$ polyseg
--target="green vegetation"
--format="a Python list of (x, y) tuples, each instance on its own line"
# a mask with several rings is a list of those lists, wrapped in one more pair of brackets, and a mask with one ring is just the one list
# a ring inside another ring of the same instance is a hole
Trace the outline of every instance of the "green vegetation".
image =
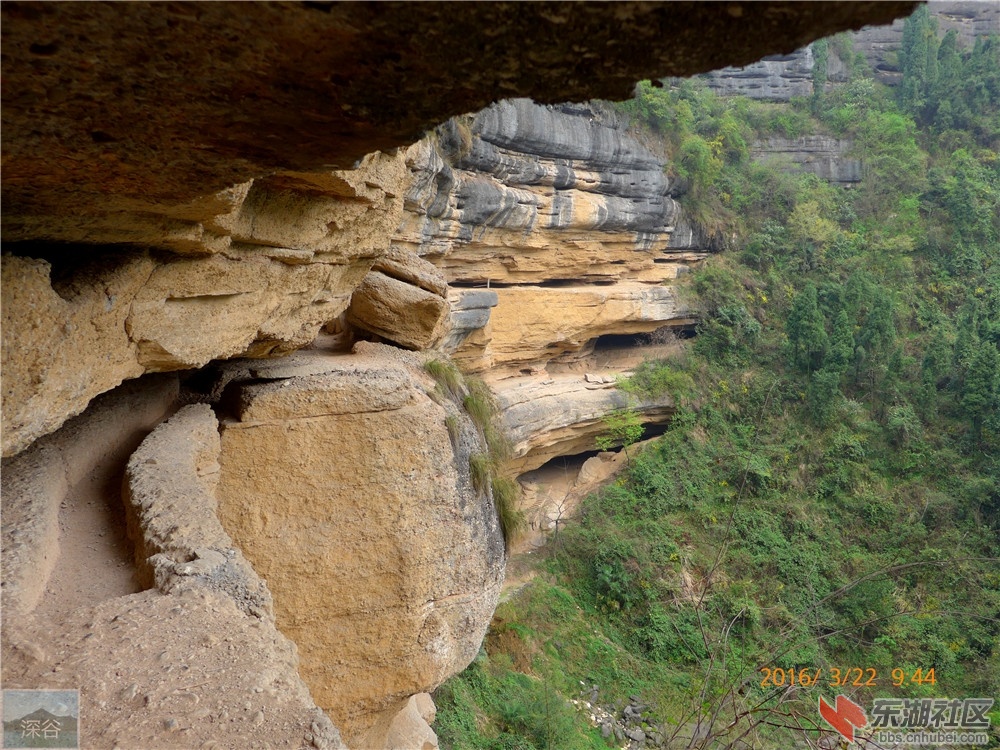
[[(519, 510), (520, 486), (510, 475), (507, 466), (512, 454), (512, 446), (498, 418), (497, 407), (491, 391), (480, 378), (465, 377), (450, 360), (432, 359), (425, 362), (424, 368), (437, 382), (437, 392), (441, 398), (449, 397), (460, 404), (481, 434), (487, 449), (486, 453), (473, 453), (469, 458), (470, 479), (476, 492), (482, 494), (489, 489), (496, 508), (501, 529), (508, 547), (524, 523), (523, 515)], [(449, 415), (444, 419), (452, 443), (457, 444), (460, 434), (460, 425), (456, 415)]]
[[(635, 693), (651, 708), (650, 726), (681, 748), (786, 748), (827, 728), (816, 714), (817, 697), (848, 693), (865, 705), (874, 697), (959, 697), (1000, 695), (1000, 137), (1000, 43), (992, 38), (963, 51), (953, 36), (938, 37), (924, 8), (907, 22), (901, 87), (885, 90), (853, 62), (851, 82), (788, 106), (719, 99), (690, 80), (660, 89), (645, 83), (622, 108), (662, 140), (676, 178), (689, 188), (682, 202), (700, 220), (738, 236), (736, 247), (692, 273), (690, 291), (703, 310), (697, 337), (669, 360), (644, 364), (624, 389), (672, 394), (680, 409), (667, 432), (651, 446), (634, 454), (620, 479), (585, 501), (581, 515), (553, 540), (536, 581), (500, 608), (480, 659), (436, 694), (443, 748), (587, 748), (607, 745), (565, 702), (598, 684), (598, 704), (618, 712)], [(850, 136), (864, 165), (862, 184), (847, 190), (749, 161), (747, 143), (775, 132), (791, 136), (816, 132)], [(762, 668), (822, 670), (822, 679), (791, 692), (767, 680)], [(850, 666), (877, 671), (873, 686), (830, 685), (830, 679)], [(627, 413), (611, 416), (607, 438), (621, 445), (629, 442)], [(835, 38), (822, 53), (853, 57), (843, 38)]]
[(456, 366), (450, 360), (432, 359), (425, 362), (425, 369), (437, 382), (442, 394), (457, 399), (461, 399), (464, 391), (464, 378)]
[(624, 408), (606, 415), (603, 419), (607, 430), (596, 438), (596, 444), (599, 450), (606, 451), (616, 447), (621, 447), (626, 456), (626, 460), (629, 461), (628, 448), (640, 440), (643, 434), (643, 427), (638, 413), (633, 408)]

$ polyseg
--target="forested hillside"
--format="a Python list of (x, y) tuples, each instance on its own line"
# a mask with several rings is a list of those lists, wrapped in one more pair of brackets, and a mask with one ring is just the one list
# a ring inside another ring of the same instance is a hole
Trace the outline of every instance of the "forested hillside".
[[(844, 693), (867, 705), (873, 697), (1000, 696), (1000, 77), (1000, 39), (986, 38), (963, 50), (954, 32), (941, 36), (924, 8), (907, 21), (900, 57), (904, 80), (895, 90), (880, 86), (858, 60), (846, 84), (823, 90), (828, 45), (839, 45), (839, 59), (852, 59), (846, 36), (815, 45), (817, 94), (785, 105), (718, 98), (696, 80), (641, 83), (633, 100), (617, 105), (668, 156), (683, 206), (729, 248), (691, 274), (688, 297), (702, 312), (696, 337), (675, 347), (673, 357), (644, 363), (621, 388), (633, 394), (671, 393), (679, 409), (666, 434), (640, 450), (627, 411), (609, 421), (609, 438), (629, 448), (629, 467), (550, 542), (535, 580), (499, 608), (481, 657), (436, 693), (441, 747), (526, 749), (623, 746), (621, 728), (601, 716), (631, 714), (647, 745), (670, 747), (804, 748), (830, 730), (817, 713), (817, 699)], [(862, 166), (862, 180), (850, 189), (751, 158), (751, 143), (769, 136), (798, 137), (815, 133), (849, 139)]]

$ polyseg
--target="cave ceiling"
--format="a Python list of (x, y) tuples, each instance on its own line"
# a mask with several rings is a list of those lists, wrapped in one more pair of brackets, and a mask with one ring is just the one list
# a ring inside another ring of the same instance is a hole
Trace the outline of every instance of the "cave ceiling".
[(145, 3), (4, 2), (2, 6), (2, 75), (3, 238), (8, 241), (50, 239), (88, 242), (90, 225), (129, 221), (137, 212), (183, 216), (185, 205), (226, 187), (280, 170), (309, 171), (350, 167), (363, 155), (408, 144), (450, 116), (479, 109), (500, 98), (529, 97), (541, 102), (627, 98), (638, 79), (693, 74), (793, 50), (821, 36), (870, 24), (885, 24), (912, 11), (912, 2), (675, 2), (497, 3), (315, 2), (287, 3), (169, 2)]

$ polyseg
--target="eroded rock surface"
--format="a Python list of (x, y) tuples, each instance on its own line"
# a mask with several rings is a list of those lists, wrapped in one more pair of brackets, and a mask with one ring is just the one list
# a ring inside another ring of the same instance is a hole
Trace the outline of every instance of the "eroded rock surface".
[(673, 275), (664, 265), (700, 257), (709, 247), (671, 243), (676, 225), (682, 218), (664, 170), (664, 161), (626, 131), (626, 122), (610, 108), (581, 105), (540, 106), (524, 99), (499, 103), (473, 116), (450, 121), (429, 138), (409, 149), (406, 158), (411, 174), (403, 222), (392, 242), (432, 261), (453, 285), (519, 284), (552, 281), (611, 282), (626, 277), (658, 282)]
[(862, 166), (860, 160), (851, 157), (850, 152), (853, 145), (850, 140), (824, 136), (808, 136), (792, 139), (775, 136), (753, 143), (751, 147), (752, 158), (763, 163), (771, 163), (776, 166), (814, 174), (825, 181), (847, 185), (860, 182), (862, 177)]
[(472, 487), (469, 471), (470, 455), (484, 450), (474, 426), (452, 401), (435, 394), (436, 383), (422, 370), (421, 358), (387, 346), (360, 343), (352, 355), (302, 354), (304, 373), (268, 382), (235, 383), (228, 388), (235, 418), (223, 421), (219, 504), (221, 521), (273, 592), (278, 627), (298, 645), (303, 678), (350, 742), (400, 710), (413, 694), (429, 691), (467, 665), (475, 656), (499, 595), (505, 558), (503, 541), (492, 500)]
[[(758, 99), (774, 101), (789, 101), (794, 97), (807, 97), (814, 93), (813, 71), (815, 59), (810, 45), (790, 54), (772, 55), (752, 64), (740, 67), (728, 67), (706, 74), (705, 79), (708, 85), (722, 95), (742, 95)], [(901, 47), (905, 18), (905, 13), (890, 24), (872, 24), (849, 34), (852, 54), (859, 53), (880, 82), (891, 86), (900, 84), (902, 77), (898, 54)], [(976, 37), (999, 33), (1000, 25), (1000, 6), (996, 3), (977, 0), (947, 0), (927, 2), (929, 13), (935, 18), (942, 33), (954, 29), (965, 47), (972, 48)], [(838, 45), (830, 45), (825, 82), (847, 82), (849, 67), (853, 63)]]
[(347, 309), (355, 289), (389, 245), (389, 236), (401, 218), (404, 169), (401, 158), (375, 155), (351, 172), (273, 177), (242, 187), (232, 203), (221, 202), (210, 209), (227, 212), (201, 216), (183, 257), (143, 250), (126, 253), (106, 249), (101, 257), (75, 259), (66, 247), (48, 261), (43, 257), (52, 247), (21, 248), (40, 257), (3, 256), (2, 269), (3, 454), (12, 455), (83, 410), (93, 397), (143, 373), (200, 367), (212, 360), (242, 355), (274, 357), (312, 342), (323, 325)]
[[(671, 328), (684, 329), (694, 325), (694, 314), (681, 299), (674, 284), (693, 264), (721, 246), (723, 238), (711, 237), (687, 220), (674, 198), (665, 158), (652, 152), (609, 105), (545, 105), (517, 100), (499, 103), (475, 115), (452, 120), (405, 153), (411, 176), (402, 223), (393, 240), (394, 251), (420, 255), (438, 267), (450, 284), (452, 332), (441, 345), (465, 371), (483, 373), (496, 394), (514, 443), (516, 472), (537, 468), (553, 457), (594, 449), (594, 437), (605, 430), (602, 416), (629, 403), (614, 387), (616, 376), (643, 359), (627, 352), (595, 354), (599, 343), (609, 338), (633, 339)], [(672, 412), (671, 405), (646, 403), (638, 412), (644, 422), (664, 421)]]
[(634, 408), (643, 422), (666, 422), (675, 410), (669, 398), (632, 401), (620, 390), (615, 387), (615, 377), (611, 375), (592, 377), (571, 374), (512, 378), (492, 384), (501, 408), (503, 419), (514, 442), (516, 456), (511, 465), (519, 474), (539, 467), (556, 457), (583, 453), (594, 449), (596, 437), (607, 431), (603, 417), (619, 409)]
[[(298, 674), (295, 646), (275, 629), (266, 588), (233, 547), (213, 514), (212, 478), (217, 476), (218, 436), (216, 420), (206, 405), (191, 406), (152, 429), (174, 406), (178, 393), (177, 377), (161, 375), (136, 380), (96, 400), (86, 412), (3, 464), (3, 685), (8, 688), (81, 690), (81, 747), (134, 749), (227, 746), (246, 748), (343, 748), (338, 732), (313, 701)], [(108, 483), (122, 484), (122, 472), (131, 452), (127, 490), (139, 509), (132, 519), (143, 580), (158, 587), (141, 591), (126, 552), (124, 511), (117, 493), (108, 490)]]
[[(571, 140), (552, 150), (545, 129), (485, 119), (471, 174), (456, 179), (471, 207), (453, 205), (443, 161), (426, 215), (453, 208), (452, 237), (428, 221), (398, 246), (411, 255), (379, 262), (402, 215), (401, 158), (364, 155), (411, 143), (431, 126), (504, 97), (529, 95), (545, 101), (626, 97), (638, 78), (688, 74), (792, 50), (827, 32), (902, 15), (913, 3), (537, 4), (350, 3), (158, 4), (3, 3), (3, 238), (15, 255), (3, 258), (4, 455), (17, 453), (85, 408), (94, 396), (144, 372), (193, 368), (224, 357), (281, 355), (313, 339), (320, 326), (345, 313), (359, 284), (372, 273), (408, 286), (357, 298), (386, 312), (355, 315), (356, 327), (408, 346), (468, 347), (467, 356), (483, 356), (490, 344), (482, 325), (501, 300), (480, 289), (442, 290), (411, 258), (437, 254), (446, 279), (462, 285), (668, 281), (714, 247), (675, 208), (670, 186), (640, 149), (617, 152), (620, 137), (576, 121)], [(225, 424), (220, 475), (213, 474), (211, 415), (199, 406), (163, 428), (131, 473), (141, 561), (160, 589), (109, 598), (44, 623), (4, 618), (4, 682), (7, 687), (86, 687), (84, 709), (95, 747), (341, 747), (339, 736), (296, 673), (296, 649), (273, 626), (260, 582), (217, 528), (169, 516), (195, 498), (209, 509), (216, 476), (223, 501), (251, 496), (254, 507), (231, 523), (252, 529), (275, 586), (277, 617), (302, 638), (307, 677), (317, 679), (346, 730), (377, 747), (433, 742), (428, 711), (414, 699), (474, 656), (500, 586), (503, 545), (489, 501), (469, 489), (468, 454), (482, 445), (451, 403), (436, 403), (418, 366), (341, 360), (334, 368), (312, 356), (274, 365), (241, 362), (216, 394), (240, 417)], [(534, 442), (541, 452), (573, 448), (584, 431), (551, 415), (579, 398), (568, 388), (544, 418), (535, 407), (524, 411), (548, 436)], [(56, 516), (40, 511), (8, 516), (22, 533), (45, 536), (29, 561), (45, 578)], [(67, 487), (58, 450), (43, 457), (25, 491), (55, 497)], [(185, 459), (160, 465), (180, 427), (196, 421)], [(560, 352), (593, 353), (586, 326), (556, 343)], [(433, 308), (413, 329), (406, 328), (413, 289)], [(602, 374), (578, 379), (587, 392), (611, 389)], [(559, 107), (545, 117), (588, 117), (586, 108)], [(341, 624), (322, 640), (316, 612)], [(330, 565), (338, 596), (318, 591)], [(28, 580), (3, 560), (5, 582)], [(555, 366), (532, 351), (528, 370)], [(451, 333), (442, 323), (445, 298), (452, 309)], [(517, 139), (549, 150), (517, 152)]]
[(558, 359), (562, 364), (578, 355), (589, 353), (588, 346), (603, 335), (648, 333), (670, 324), (682, 327), (694, 323), (694, 314), (680, 300), (672, 287), (631, 282), (622, 282), (611, 285), (574, 285), (558, 287), (524, 286), (497, 289), (498, 303), (484, 332), (490, 343), (479, 360), (472, 359), (473, 351), (459, 350), (455, 356), (467, 368), (477, 370), (543, 369), (550, 361)]
[(768, 56), (762, 60), (741, 68), (729, 67), (707, 74), (705, 78), (710, 88), (722, 95), (741, 95), (756, 99), (775, 101), (788, 101), (793, 97), (807, 97), (813, 93), (813, 73), (814, 59), (811, 47), (805, 47), (790, 54)]

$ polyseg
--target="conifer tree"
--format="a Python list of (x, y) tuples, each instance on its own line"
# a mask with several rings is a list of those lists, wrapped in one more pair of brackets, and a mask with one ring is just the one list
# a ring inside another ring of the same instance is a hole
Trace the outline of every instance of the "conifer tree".
[(841, 376), (846, 372), (854, 354), (855, 342), (852, 327), (846, 311), (842, 308), (838, 313), (833, 325), (829, 353), (824, 365)]
[(974, 437), (978, 440), (981, 434), (982, 426), (996, 408), (1000, 389), (1000, 357), (995, 346), (990, 342), (981, 342), (970, 361), (963, 390), (961, 405), (972, 424)]
[(828, 339), (825, 329), (824, 318), (818, 307), (816, 286), (810, 282), (796, 298), (786, 324), (786, 330), (791, 348), (793, 362), (804, 371), (811, 373), (821, 365), (827, 347)]

